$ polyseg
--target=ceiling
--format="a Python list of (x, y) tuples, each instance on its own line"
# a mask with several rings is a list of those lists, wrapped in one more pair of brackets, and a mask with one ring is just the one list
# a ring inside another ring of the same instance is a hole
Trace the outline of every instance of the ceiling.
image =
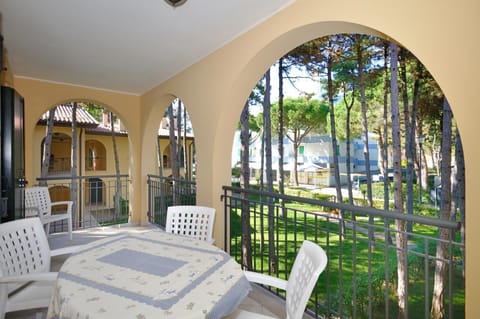
[(182, 6), (174, 8), (162, 0), (0, 0), (0, 26), (11, 69), (15, 76), (25, 77), (140, 95), (198, 61), (296, 0), (189, 0)]

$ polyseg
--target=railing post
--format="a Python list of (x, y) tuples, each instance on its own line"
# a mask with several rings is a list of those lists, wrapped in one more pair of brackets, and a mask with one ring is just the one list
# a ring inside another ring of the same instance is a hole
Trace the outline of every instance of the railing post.
[(229, 225), (229, 221), (227, 201), (228, 199), (227, 195), (227, 191), (225, 188), (224, 191), (223, 195), (221, 199), (224, 203), (224, 249), (225, 251), (229, 251), (228, 238), (230, 237), (230, 233), (228, 225)]
[(147, 217), (149, 222), (152, 223), (153, 223), (152, 218), (151, 211), (152, 213), (151, 201), (152, 203), (152, 193), (151, 180), (151, 176), (149, 175), (147, 175)]

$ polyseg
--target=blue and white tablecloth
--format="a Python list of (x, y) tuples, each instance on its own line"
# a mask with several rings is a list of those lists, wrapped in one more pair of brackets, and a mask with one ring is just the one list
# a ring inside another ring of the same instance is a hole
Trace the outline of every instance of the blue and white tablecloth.
[(78, 253), (68, 258), (60, 270), (56, 286), (48, 312), (47, 319), (62, 319), (133, 318), (137, 319), (160, 318), (220, 318), (235, 309), (247, 295), (251, 288), (240, 267), (228, 254), (216, 247), (205, 242), (166, 233), (159, 230), (155, 230), (138, 235), (122, 235), (100, 240), (87, 245)]

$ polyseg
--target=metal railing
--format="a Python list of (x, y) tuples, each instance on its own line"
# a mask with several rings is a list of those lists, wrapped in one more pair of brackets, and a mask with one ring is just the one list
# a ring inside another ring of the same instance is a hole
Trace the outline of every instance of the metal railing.
[(64, 174), (62, 175), (68, 174), (68, 173), (71, 169), (71, 158), (69, 157), (54, 157), (56, 158), (51, 157), (51, 160), (49, 164), (48, 173), (50, 175), (57, 175)]
[(167, 208), (173, 205), (196, 205), (196, 182), (182, 179), (177, 179), (155, 175), (147, 175), (148, 193), (148, 216), (149, 222), (160, 225), (161, 227), (165, 227)]
[[(120, 183), (120, 191), (118, 201), (116, 201), (117, 179), (117, 175), (79, 176), (73, 179), (71, 176), (51, 176), (44, 178), (37, 178), (37, 183), (43, 180), (47, 182), (52, 202), (57, 201), (70, 200), (71, 196), (71, 191), (73, 183), (77, 183), (77, 196), (74, 202), (73, 229), (79, 229), (116, 224), (127, 223), (130, 217), (129, 202), (129, 175), (124, 174), (118, 176)], [(66, 230), (66, 226), (65, 221), (59, 221), (50, 226), (50, 232), (60, 232)]]
[[(308, 304), (308, 312), (316, 318), (396, 318), (399, 312), (397, 292), (397, 256), (404, 256), (407, 285), (404, 295), (404, 318), (430, 318), (430, 312), (436, 263), (446, 266), (446, 287), (444, 293), (445, 318), (465, 318), (464, 304), (465, 296), (463, 270), (463, 258), (464, 246), (460, 241), (458, 223), (431, 218), (351, 205), (224, 186), (223, 198), (225, 214), (225, 250), (229, 245), (230, 253), (238, 262), (242, 264), (242, 204), (249, 212), (250, 220), (251, 258), (252, 270), (287, 279), (297, 252), (305, 239), (314, 241), (324, 248), (329, 258), (326, 270), (322, 273)], [(413, 222), (413, 231), (397, 230), (395, 226), (396, 221)], [(447, 258), (436, 258), (436, 248), (440, 244), (446, 246)], [(448, 239), (440, 240), (438, 234), (441, 229), (447, 229), (450, 235)], [(396, 238), (403, 238), (407, 244), (397, 248), (395, 244)], [(269, 257), (269, 247), (273, 247), (273, 259)], [(281, 291), (273, 290), (278, 296), (283, 296)], [(374, 223), (368, 222), (373, 215)]]

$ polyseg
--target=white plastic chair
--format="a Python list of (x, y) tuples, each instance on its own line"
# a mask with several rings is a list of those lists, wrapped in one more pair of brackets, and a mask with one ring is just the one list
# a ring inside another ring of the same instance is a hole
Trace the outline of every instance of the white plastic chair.
[(166, 232), (191, 237), (213, 243), (214, 241), (213, 236), (213, 230), (215, 214), (215, 209), (210, 207), (187, 205), (182, 206), (171, 206), (167, 208)]
[(33, 217), (0, 224), (0, 319), (4, 318), (6, 312), (38, 308), (45, 308), (49, 305), (57, 276), (57, 272), (50, 272), (50, 258), (54, 256), (72, 253), (79, 248), (76, 246), (50, 251), (46, 235), (39, 217)]
[[(52, 203), (50, 197), (48, 187), (32, 187), (30, 188), (25, 188), (25, 217), (38, 216), (45, 227), (46, 234), (49, 234), (50, 230), (50, 224), (57, 221), (63, 220), (67, 220), (69, 237), (71, 241), (72, 237), (72, 211), (73, 201), (57, 201)], [(66, 213), (60, 213), (52, 214), (52, 207), (58, 206), (66, 204), (67, 208)]]
[[(244, 271), (248, 281), (282, 289), (286, 291), (286, 319), (302, 319), (307, 303), (320, 275), (326, 267), (328, 259), (323, 249), (315, 243), (305, 240), (302, 245), (300, 250), (297, 255), (288, 280), (289, 281), (274, 277), (249, 271)], [(271, 317), (261, 314), (253, 313), (242, 309), (238, 309), (228, 316), (229, 319), (266, 319)]]

